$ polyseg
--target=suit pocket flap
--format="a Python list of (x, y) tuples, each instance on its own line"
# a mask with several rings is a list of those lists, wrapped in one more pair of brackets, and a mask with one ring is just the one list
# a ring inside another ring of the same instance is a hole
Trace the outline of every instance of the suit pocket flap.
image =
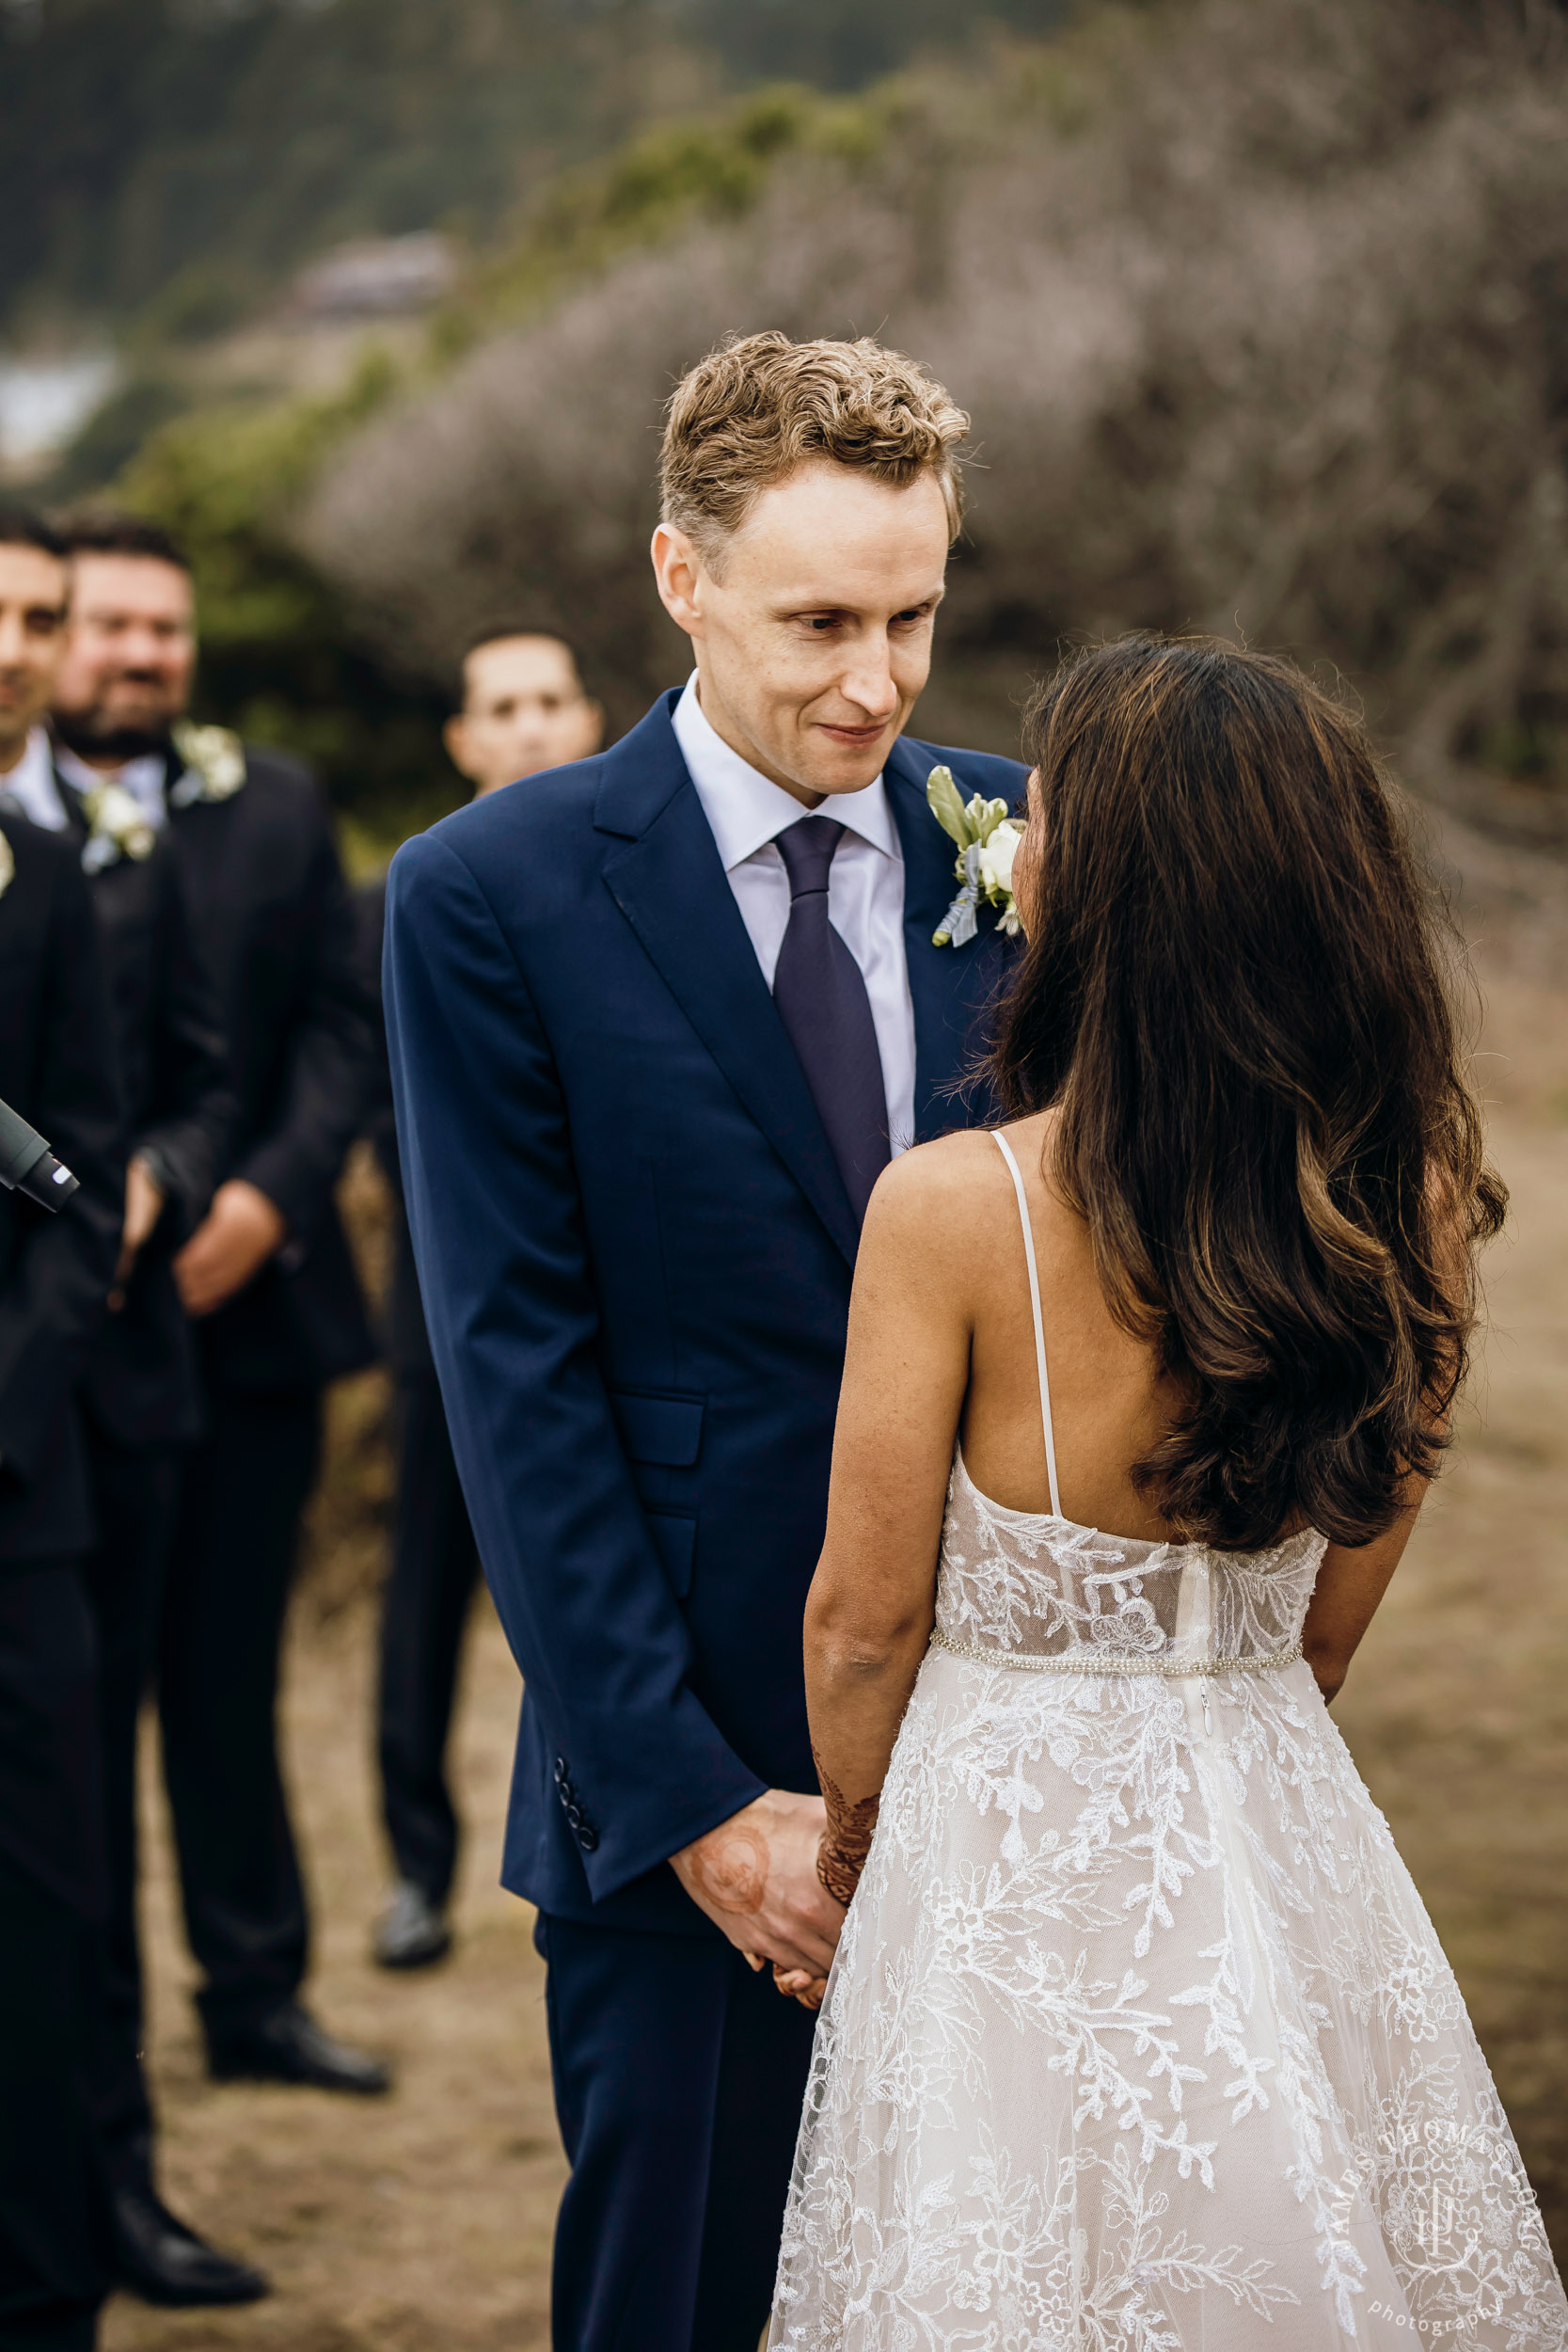
[(633, 1462), (673, 1468), (689, 1468), (696, 1462), (700, 1447), (705, 1406), (703, 1399), (637, 1391), (610, 1391), (610, 1400), (625, 1452)]

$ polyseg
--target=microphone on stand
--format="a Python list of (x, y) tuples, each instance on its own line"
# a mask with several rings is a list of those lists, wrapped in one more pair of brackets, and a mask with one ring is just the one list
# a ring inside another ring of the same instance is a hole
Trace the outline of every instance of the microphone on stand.
[(79, 1187), (79, 1181), (55, 1155), (44, 1138), (4, 1101), (0, 1101), (0, 1184), (10, 1190), (18, 1189), (52, 1213), (58, 1210)]

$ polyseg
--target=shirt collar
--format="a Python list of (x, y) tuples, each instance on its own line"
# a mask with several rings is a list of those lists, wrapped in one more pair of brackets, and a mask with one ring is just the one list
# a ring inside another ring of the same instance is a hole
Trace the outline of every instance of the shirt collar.
[(672, 723), (680, 749), (714, 835), (726, 872), (732, 870), (808, 814), (830, 816), (895, 862), (901, 862), (901, 850), (881, 775), (858, 792), (832, 795), (813, 812), (743, 759), (718, 734), (701, 708), (694, 671), (673, 714)]
[(46, 831), (60, 832), (67, 829), (69, 820), (56, 783), (49, 737), (42, 725), (31, 728), (22, 757), (13, 769), (0, 777), (0, 792), (9, 797), (30, 821)]

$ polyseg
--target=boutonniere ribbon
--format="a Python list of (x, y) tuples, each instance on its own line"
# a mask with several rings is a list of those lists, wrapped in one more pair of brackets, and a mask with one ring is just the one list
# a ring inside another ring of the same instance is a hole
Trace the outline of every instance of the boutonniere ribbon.
[(983, 800), (977, 793), (965, 804), (949, 768), (940, 764), (929, 772), (927, 799), (934, 816), (958, 848), (954, 871), (962, 885), (932, 937), (934, 946), (961, 947), (977, 934), (979, 908), (986, 903), (998, 910), (998, 928), (1005, 936), (1017, 937), (1021, 928), (1011, 882), (1014, 857), (1025, 827), (1008, 815), (1008, 803), (1003, 799)]

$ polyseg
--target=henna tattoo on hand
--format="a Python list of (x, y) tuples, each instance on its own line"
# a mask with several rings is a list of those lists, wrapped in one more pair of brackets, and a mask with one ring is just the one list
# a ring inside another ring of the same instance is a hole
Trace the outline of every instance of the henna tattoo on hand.
[(753, 1915), (762, 1906), (769, 1876), (769, 1861), (767, 1838), (759, 1829), (732, 1821), (708, 1834), (684, 1851), (695, 1886), (704, 1898), (718, 1908), (743, 1915)]
[(815, 1746), (813, 1752), (829, 1823), (818, 1849), (816, 1867), (819, 1882), (832, 1898), (847, 1908), (852, 1899), (868, 1854), (879, 1810), (879, 1792), (859, 1800), (848, 1800), (829, 1775)]

